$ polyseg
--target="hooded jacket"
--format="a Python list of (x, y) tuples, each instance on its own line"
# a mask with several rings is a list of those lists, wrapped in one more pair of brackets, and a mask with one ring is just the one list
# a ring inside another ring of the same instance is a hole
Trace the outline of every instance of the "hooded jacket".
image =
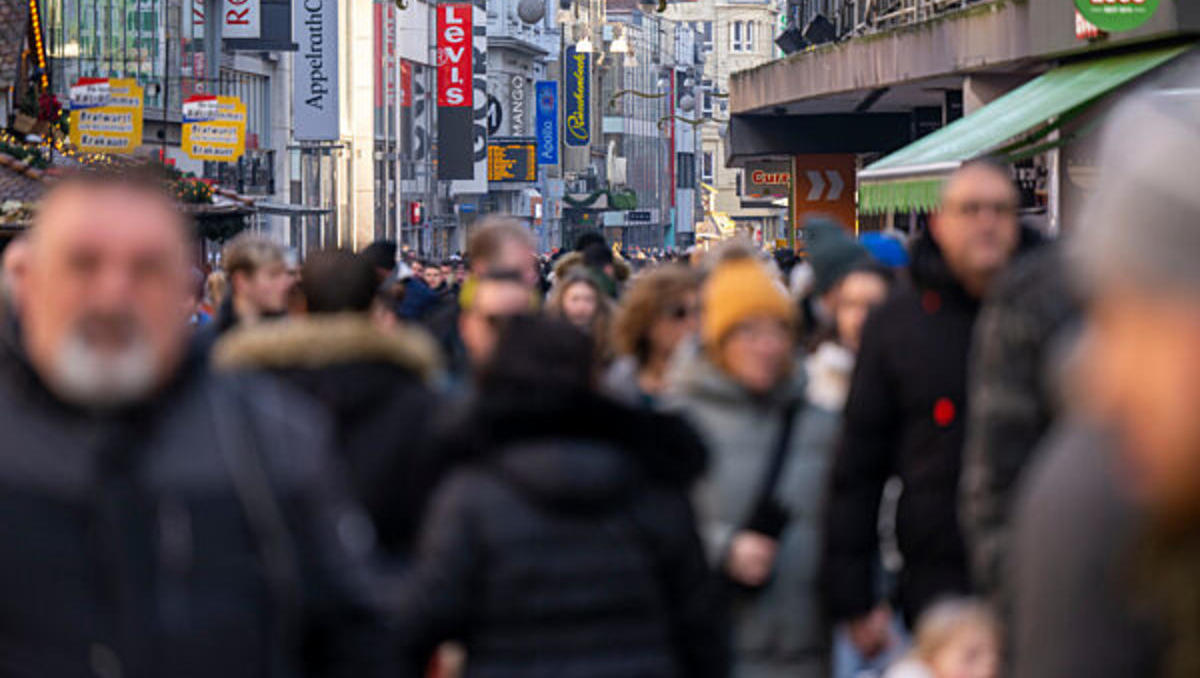
[(780, 672), (800, 677), (828, 675), (829, 631), (824, 618), (817, 587), (822, 525), (820, 514), (838, 419), (836, 411), (807, 404), (805, 366), (797, 365), (794, 376), (763, 397), (754, 396), (712, 364), (702, 351), (696, 353), (678, 367), (672, 378), (666, 406), (680, 411), (700, 430), (712, 453), (712, 469), (695, 492), (700, 522), (712, 568), (723, 570), (731, 538), (743, 526), (759, 493), (766, 468), (776, 448), (788, 402), (797, 401), (794, 424), (774, 496), (791, 516), (778, 541), (778, 551), (770, 582), (759, 592), (735, 595), (731, 602), (737, 662), (773, 666)]
[(398, 328), (391, 333), (375, 328), (364, 314), (348, 313), (305, 316), (233, 331), (219, 342), (213, 354), (214, 366), (224, 371), (261, 370), (280, 376), (321, 403), (333, 419), (336, 448), (349, 475), (351, 487), (371, 515), (384, 548), (401, 556), (411, 552), (420, 515), (433, 485), (433, 464), (427, 462), (429, 423), (436, 408), (436, 398), (426, 383), (438, 366), (437, 350), (432, 340), (417, 330)]
[[(876, 584), (879, 541), (877, 527), (882, 488), (890, 476), (899, 476), (905, 488), (897, 506), (896, 532), (904, 564), (898, 583), (898, 604), (910, 626), (930, 603), (942, 596), (971, 592), (966, 553), (959, 525), (957, 503), (967, 408), (967, 368), (973, 328), (980, 304), (956, 281), (931, 235), (926, 231), (913, 242), (910, 269), (913, 284), (900, 287), (867, 319), (846, 410), (842, 442), (833, 470), (823, 573), (829, 611), (835, 619), (852, 619), (866, 613), (879, 602)], [(1034, 231), (1022, 230), (1020, 249), (1030, 249), (1040, 240)]]
[(362, 534), (365, 523), (330, 472), (328, 422), (311, 402), (271, 382), (209, 374), (197, 350), (149, 403), (108, 411), (86, 411), (56, 399), (28, 362), (17, 336), (0, 340), (0, 512), (9, 517), (0, 522), (0, 674), (11, 676), (75, 676), (96, 675), (256, 678), (267, 675), (386, 675), (371, 659), (385, 648), (364, 599)]
[(416, 671), (434, 644), (450, 638), (466, 643), (469, 677), (522, 678), (724, 676), (727, 669), (720, 610), (693, 525), (685, 488), (704, 468), (704, 451), (693, 432), (679, 420), (630, 409), (588, 394), (485, 392), (470, 410), (469, 423), (438, 447), (441, 454), (459, 461), (457, 468), (438, 489), (424, 527), (417, 569), (403, 587), (401, 637), (408, 639), (412, 670)]

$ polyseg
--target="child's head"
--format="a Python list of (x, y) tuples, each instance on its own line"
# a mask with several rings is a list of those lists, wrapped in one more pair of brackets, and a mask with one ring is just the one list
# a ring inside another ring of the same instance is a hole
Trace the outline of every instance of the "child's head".
[(915, 654), (929, 667), (935, 678), (995, 678), (999, 673), (1000, 649), (1000, 627), (997, 619), (987, 604), (971, 599), (955, 599), (936, 604), (922, 615), (917, 627)]

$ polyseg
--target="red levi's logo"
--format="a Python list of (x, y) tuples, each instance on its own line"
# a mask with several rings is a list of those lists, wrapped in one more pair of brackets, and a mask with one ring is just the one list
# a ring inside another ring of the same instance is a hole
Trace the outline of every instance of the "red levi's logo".
[(437, 54), (438, 88), (437, 102), (439, 107), (473, 107), (473, 96), (472, 4), (442, 4), (437, 7)]

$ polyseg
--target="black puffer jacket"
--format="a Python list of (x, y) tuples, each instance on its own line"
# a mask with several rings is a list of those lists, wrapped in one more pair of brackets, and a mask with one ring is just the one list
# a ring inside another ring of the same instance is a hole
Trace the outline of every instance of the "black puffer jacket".
[(214, 366), (226, 370), (266, 370), (285, 379), (325, 406), (333, 419), (336, 448), (349, 475), (351, 487), (371, 515), (383, 546), (392, 555), (405, 556), (412, 551), (420, 514), (435, 482), (435, 466), (427, 459), (431, 419), (436, 407), (436, 397), (424, 380), (437, 366), (437, 350), (432, 340), (419, 331), (404, 329), (386, 332), (373, 326), (364, 313), (310, 315), (234, 330), (219, 340), (213, 355)]
[(25, 677), (98, 675), (248, 678), (308, 675), (392, 675), (383, 663), (384, 637), (364, 601), (365, 519), (348, 500), (328, 467), (330, 442), (325, 416), (311, 402), (272, 382), (207, 374), (202, 356), (196, 354), (152, 403), (112, 412), (86, 412), (55, 399), (27, 362), (15, 335), (0, 345), (0, 516), (0, 675)]
[[(905, 565), (898, 585), (899, 606), (910, 623), (938, 596), (970, 592), (967, 558), (958, 522), (958, 493), (966, 414), (968, 357), (979, 304), (956, 282), (928, 231), (917, 238), (911, 252), (912, 285), (901, 287), (867, 319), (844, 420), (843, 442), (834, 466), (823, 574), (831, 614), (837, 619), (855, 618), (870, 610), (878, 601), (876, 564), (878, 549), (877, 523), (882, 489), (889, 477), (897, 475), (905, 488), (897, 509), (896, 534)], [(1040, 240), (1033, 231), (1022, 231), (1022, 248), (1028, 248)]]
[(635, 411), (593, 396), (527, 393), (489, 394), (472, 410), (471, 425), (441, 449), (462, 462), (437, 491), (424, 529), (418, 568), (402, 592), (403, 625), (401, 636), (411, 642), (412, 671), (416, 671), (434, 643), (457, 638), (467, 645), (469, 677), (523, 678), (723, 676), (728, 671), (728, 648), (719, 607), (685, 492), (704, 467), (704, 452), (695, 434), (681, 420)]

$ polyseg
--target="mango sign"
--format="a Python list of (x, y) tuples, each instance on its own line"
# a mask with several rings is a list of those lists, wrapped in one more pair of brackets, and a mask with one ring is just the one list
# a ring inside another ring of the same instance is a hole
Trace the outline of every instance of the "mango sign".
[(236, 162), (245, 152), (246, 108), (239, 98), (231, 96), (197, 95), (183, 101), (183, 115), (182, 144), (184, 152), (192, 159), (219, 162)]
[(70, 142), (82, 152), (124, 154), (132, 152), (141, 145), (143, 130), (143, 90), (134, 79), (112, 79), (82, 78), (70, 88)]

